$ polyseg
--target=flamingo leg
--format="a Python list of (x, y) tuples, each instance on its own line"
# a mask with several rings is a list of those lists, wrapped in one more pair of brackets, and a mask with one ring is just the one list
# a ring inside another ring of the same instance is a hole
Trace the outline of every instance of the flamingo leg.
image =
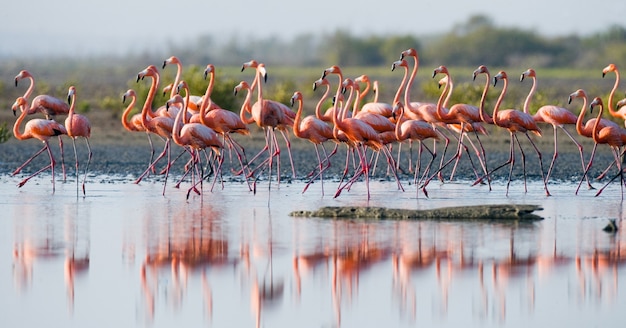
[(551, 193), (549, 192), (546, 179), (544, 177), (544, 172), (543, 168), (542, 155), (535, 143), (532, 140), (528, 133), (525, 133), (526, 136), (535, 150), (537, 154), (539, 159), (540, 169), (542, 177), (542, 179), (544, 183), (544, 187), (546, 195), (547, 196), (551, 196)]
[(52, 153), (48, 143), (47, 141), (44, 141), (45, 147), (47, 149), (49, 156), (50, 160), (50, 164), (42, 168), (24, 179), (19, 183), (18, 182), (18, 187), (22, 187), (24, 185), (32, 178), (36, 176), (42, 172), (50, 168), (51, 168), (52, 174), (52, 178), (53, 194), (55, 191), (55, 178), (54, 171), (55, 161)]
[(21, 165), (15, 170), (13, 172), (11, 175), (13, 176), (17, 174), (27, 165), (34, 159), (44, 151), (48, 148), (46, 146), (44, 143), (44, 146), (37, 152)]
[[(598, 143), (594, 143), (594, 146), (591, 153), (590, 158), (584, 171), (580, 181), (575, 192), (575, 195), (577, 195), (584, 178), (588, 176), (588, 171), (590, 170), (595, 154), (597, 147)], [(607, 169), (603, 173), (603, 175), (613, 166), (614, 162), (612, 162)], [(590, 189), (593, 189), (592, 185)]]

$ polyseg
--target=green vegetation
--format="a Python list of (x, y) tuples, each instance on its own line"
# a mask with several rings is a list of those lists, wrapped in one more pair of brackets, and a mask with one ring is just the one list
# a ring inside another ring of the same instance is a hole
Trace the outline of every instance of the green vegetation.
[(0, 124), (0, 143), (3, 143), (10, 139), (11, 135), (11, 132), (9, 128), (8, 127), (6, 122), (4, 122)]

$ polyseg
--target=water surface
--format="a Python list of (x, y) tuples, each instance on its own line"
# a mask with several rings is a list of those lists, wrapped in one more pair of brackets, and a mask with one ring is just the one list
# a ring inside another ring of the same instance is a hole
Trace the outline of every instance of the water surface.
[[(611, 235), (601, 230), (613, 218), (621, 228), (624, 208), (618, 184), (611, 185), (599, 198), (586, 189), (574, 197), (572, 184), (551, 184), (552, 197), (545, 197), (540, 183), (530, 183), (526, 194), (521, 183), (513, 183), (509, 197), (504, 197), (504, 186), (497, 182), (490, 193), (485, 186), (472, 187), (463, 182), (430, 185), (430, 199), (406, 185), (407, 192), (398, 192), (394, 182), (372, 182), (372, 201), (366, 202), (364, 185), (359, 183), (336, 199), (331, 198), (337, 182), (325, 182), (326, 196), (322, 197), (319, 182), (302, 195), (303, 183), (282, 183), (268, 191), (266, 182), (260, 182), (256, 196), (243, 184), (233, 182), (185, 201), (185, 191), (168, 187), (165, 196), (161, 196), (162, 183), (148, 181), (136, 186), (130, 178), (101, 176), (89, 180), (86, 197), (77, 197), (74, 182), (59, 183), (53, 195), (48, 177), (37, 178), (18, 190), (18, 178), (0, 176), (0, 289), (0, 316), (7, 327), (71, 326), (220, 327), (380, 327), (442, 326), (446, 327), (615, 326), (624, 321), (626, 306), (624, 228)], [(321, 206), (363, 205), (425, 209), (447, 206), (518, 203), (542, 205), (543, 221), (529, 224), (469, 222), (333, 220), (289, 217), (291, 211), (316, 209)]]

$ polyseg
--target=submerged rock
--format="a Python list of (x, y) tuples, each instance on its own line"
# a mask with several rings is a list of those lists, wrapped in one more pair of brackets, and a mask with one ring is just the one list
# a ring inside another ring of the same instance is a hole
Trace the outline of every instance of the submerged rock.
[(380, 207), (323, 207), (315, 211), (295, 211), (290, 213), (290, 216), (299, 217), (309, 217), (330, 218), (351, 219), (355, 218), (366, 219), (421, 220), (419, 219), (436, 220), (515, 220), (532, 221), (543, 220), (543, 218), (531, 212), (543, 209), (539, 206), (535, 205), (488, 205), (466, 206), (448, 207), (436, 209), (424, 210), (392, 209)]

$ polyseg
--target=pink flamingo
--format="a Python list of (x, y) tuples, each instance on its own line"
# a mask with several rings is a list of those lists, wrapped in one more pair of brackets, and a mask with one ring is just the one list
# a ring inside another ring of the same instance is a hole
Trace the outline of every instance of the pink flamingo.
[(608, 104), (608, 111), (610, 115), (616, 118), (624, 119), (626, 120), (626, 108), (621, 108), (616, 111), (613, 106), (614, 97), (615, 93), (619, 86), (620, 80), (620, 76), (618, 68), (615, 64), (610, 64), (602, 70), (602, 77), (604, 78), (608, 73), (613, 72), (615, 73), (615, 82), (613, 87), (609, 95)]
[(407, 140), (413, 140), (418, 141), (420, 146), (418, 150), (418, 160), (416, 164), (414, 179), (414, 184), (417, 184), (417, 180), (419, 173), (421, 170), (421, 160), (422, 148), (425, 148), (432, 156), (424, 172), (423, 178), (427, 175), (433, 161), (435, 160), (436, 154), (427, 147), (422, 141), (429, 138), (440, 139), (440, 133), (434, 129), (431, 125), (424, 121), (418, 120), (412, 120), (404, 119), (404, 105), (399, 100), (394, 107), (393, 116), (396, 116), (396, 127), (394, 133), (397, 141), (401, 143)]
[(72, 138), (72, 141), (75, 155), (75, 159), (77, 193), (78, 193), (79, 165), (75, 142), (75, 138), (81, 137), (85, 139), (88, 151), (88, 159), (82, 184), (83, 195), (85, 195), (85, 183), (87, 174), (92, 157), (92, 153), (89, 141), (91, 134), (91, 125), (88, 119), (83, 115), (75, 113), (75, 106), (76, 90), (75, 86), (70, 86), (68, 92), (68, 102), (70, 105), (70, 109), (67, 117), (65, 121), (65, 125), (68, 136)]
[[(353, 176), (352, 182), (356, 180), (361, 174), (365, 175), (366, 186), (367, 190), (367, 199), (371, 199), (369, 187), (369, 164), (365, 155), (366, 145), (376, 150), (384, 149), (382, 142), (377, 132), (371, 126), (360, 120), (355, 118), (345, 118), (339, 119), (338, 102), (335, 100), (333, 122), (338, 129), (344, 132), (347, 137), (353, 145), (359, 157), (361, 169), (358, 173)], [(344, 79), (341, 70), (336, 64), (324, 70), (322, 78), (330, 74), (334, 74), (338, 76), (338, 86), (335, 98), (339, 99)], [(340, 186), (334, 197), (338, 197), (342, 190), (352, 183), (348, 182), (344, 186)]]
[(607, 126), (600, 128), (600, 122), (604, 109), (603, 103), (600, 97), (595, 97), (590, 105), (590, 112), (593, 112), (594, 107), (599, 106), (600, 108), (593, 129), (593, 139), (596, 144), (606, 144), (610, 146), (618, 169), (618, 174), (607, 182), (603, 187), (599, 189), (595, 196), (599, 196), (608, 185), (619, 176), (621, 181), (620, 186), (622, 193), (622, 200), (623, 196), (624, 178), (623, 174), (621, 157), (623, 156), (621, 150), (624, 145), (626, 145), (626, 132), (623, 128), (611, 126)]
[[(43, 149), (48, 151), (50, 160), (50, 164), (44, 167), (21, 181), (17, 187), (21, 187), (32, 178), (50, 167), (52, 174), (52, 179), (53, 193), (55, 190), (55, 180), (54, 171), (55, 161), (49, 145), (48, 140), (53, 136), (57, 136), (67, 134), (67, 130), (64, 126), (53, 120), (41, 119), (31, 119), (26, 124), (23, 133), (18, 130), (22, 122), (28, 114), (27, 111), (28, 104), (26, 99), (22, 97), (18, 97), (12, 107), (14, 115), (16, 115), (16, 111), (19, 106), (21, 113), (14, 125), (13, 130), (14, 136), (19, 140), (23, 140), (35, 138), (43, 142), (44, 146)], [(15, 171), (13, 175), (17, 174), (23, 167), (29, 163), (44, 150), (37, 152)]]
[[(27, 115), (32, 115), (37, 113), (41, 113), (45, 115), (46, 119), (52, 119), (57, 115), (66, 115), (69, 111), (69, 105), (60, 99), (49, 95), (37, 95), (32, 101), (30, 105), (27, 109)], [(15, 86), (17, 87), (20, 80), (29, 78), (30, 84), (22, 97), (28, 102), (34, 90), (35, 84), (34, 76), (28, 70), (21, 70), (15, 77)], [(63, 182), (66, 178), (66, 173), (64, 159), (64, 150), (62, 136), (58, 136), (59, 145), (61, 156), (61, 163), (63, 175)], [(44, 152), (45, 148), (42, 148), (40, 152)], [(39, 154), (35, 154), (36, 158)]]
[[(568, 103), (571, 103), (574, 98), (583, 98), (583, 104), (576, 122), (576, 129), (579, 135), (589, 138), (593, 138), (593, 131), (595, 124), (596, 118), (591, 118), (583, 125), (584, 118), (587, 107), (588, 99), (586, 92), (582, 89), (578, 89), (573, 93), (569, 95)], [(610, 120), (605, 119), (601, 118), (598, 128), (601, 129), (607, 126), (612, 126), (615, 128), (619, 128), (618, 124)], [(584, 172), (588, 172), (592, 164), (598, 144), (594, 142), (594, 146), (593, 148), (586, 167), (585, 166)], [(581, 178), (575, 193), (578, 194), (579, 189), (586, 175)], [(593, 187), (589, 188), (592, 189)]]
[[(187, 105), (189, 102), (189, 94), (187, 91), (185, 100), (181, 95), (177, 94), (166, 103), (166, 108), (175, 103), (179, 103), (183, 106), (183, 110), (179, 111), (175, 119), (172, 131), (172, 140), (182, 147), (190, 149), (191, 159), (191, 166), (192, 178), (197, 170), (196, 165), (201, 162), (199, 152), (208, 148), (212, 149), (219, 161), (218, 167), (216, 171), (211, 191), (220, 174), (223, 158), (219, 153), (224, 146), (217, 133), (212, 129), (200, 123), (194, 123), (188, 122), (188, 116), (183, 114), (187, 111)], [(192, 190), (200, 194), (195, 185), (201, 184), (204, 175), (200, 173), (197, 183), (192, 180), (192, 186), (188, 189), (187, 197), (188, 199)], [(185, 84), (182, 88), (188, 89)], [(181, 81), (180, 85), (185, 81)]]
[[(436, 130), (441, 123), (436, 114), (436, 104), (421, 102), (413, 102), (410, 100), (412, 87), (419, 68), (419, 56), (417, 52), (414, 48), (409, 48), (409, 49), (402, 51), (399, 59), (402, 60), (406, 57), (413, 57), (414, 62), (413, 69), (405, 87), (404, 100), (405, 116), (410, 119), (421, 119), (431, 124)], [(443, 162), (450, 140), (448, 137), (443, 134), (445, 144), (439, 167), (443, 166)], [(433, 140), (433, 150), (436, 150), (437, 140)], [(440, 174), (439, 178), (442, 182), (443, 178)], [(446, 92), (446, 89), (444, 88), (442, 95)]]
[(149, 167), (135, 182), (137, 184), (149, 173), (159, 160), (167, 155), (167, 164), (165, 170), (165, 178), (163, 192), (163, 196), (165, 193), (165, 189), (171, 164), (170, 160), (171, 156), (170, 147), (171, 141), (171, 137), (174, 121), (172, 118), (165, 116), (156, 116), (152, 118), (149, 117), (148, 112), (151, 111), (151, 105), (157, 90), (159, 81), (159, 75), (158, 70), (154, 65), (150, 65), (145, 69), (138, 73), (137, 81), (146, 77), (146, 76), (152, 78), (151, 86), (148, 93), (146, 100), (142, 109), (142, 123), (147, 132), (156, 134), (163, 138), (165, 142), (164, 148), (161, 154), (151, 163)]
[[(136, 92), (132, 89), (128, 89), (122, 96), (122, 103), (126, 103), (126, 99), (131, 99), (130, 102), (123, 112), (121, 119), (122, 124), (127, 131), (134, 132), (146, 132), (147, 138), (148, 138), (151, 151), (151, 155), (148, 164), (149, 167), (152, 162), (154, 157), (155, 151), (151, 136), (151, 134), (147, 132), (143, 126), (141, 117), (141, 113), (135, 114), (129, 119), (128, 117), (134, 108), (136, 104), (137, 98)], [(151, 171), (154, 173), (154, 170)]]
[[(162, 70), (169, 64), (173, 64), (177, 65), (177, 71), (174, 82), (166, 87), (170, 93), (169, 97), (172, 98), (176, 93), (176, 87), (180, 83), (182, 76), (182, 72), (183, 68), (182, 63), (177, 56), (171, 56), (163, 61)], [(199, 112), (199, 108), (198, 104), (202, 103), (202, 97), (195, 95), (190, 95), (189, 99), (188, 110), (191, 112)], [(213, 103), (211, 109), (220, 107), (217, 104)], [(166, 90), (164, 87), (164, 93)]]
[(242, 71), (249, 67), (256, 68), (256, 73), (254, 81), (251, 86), (252, 89), (257, 86), (257, 100), (252, 106), (250, 111), (254, 120), (258, 126), (266, 130), (266, 146), (247, 164), (249, 165), (261, 154), (266, 151), (269, 151), (270, 155), (258, 168), (263, 167), (266, 163), (269, 164), (270, 174), (270, 179), (273, 158), (277, 156), (277, 177), (279, 183), (280, 181), (280, 149), (273, 130), (278, 129), (286, 143), (290, 162), (292, 167), (292, 175), (295, 179), (295, 167), (293, 163), (293, 158), (291, 154), (291, 145), (286, 133), (288, 127), (293, 127), (293, 118), (295, 118), (295, 113), (288, 107), (282, 103), (264, 98), (261, 77), (264, 83), (267, 79), (267, 72), (264, 64), (260, 63), (255, 60), (251, 60), (242, 64)]
[[(247, 162), (244, 148), (236, 140), (232, 138), (231, 134), (235, 133), (248, 136), (250, 132), (246, 122), (241, 119), (239, 115), (229, 110), (224, 109), (214, 105), (211, 96), (215, 81), (215, 66), (212, 64), (208, 64), (205, 69), (204, 74), (205, 79), (209, 78), (209, 83), (201, 104), (199, 108), (200, 113), (191, 117), (190, 122), (195, 123), (201, 123), (212, 129), (223, 137), (223, 141), (229, 149), (234, 150), (238, 160), (242, 168), (242, 173), (244, 170), (244, 162)], [(249, 188), (252, 189), (248, 183)]]
[[(455, 163), (451, 175), (451, 180), (454, 175), (457, 166), (462, 154), (462, 147), (466, 129), (471, 128), (481, 148), (480, 154), (474, 146), (474, 149), (485, 174), (488, 172), (486, 160), (486, 153), (478, 134), (478, 127), (482, 122), (478, 108), (472, 105), (459, 103), (452, 106), (446, 110), (443, 105), (440, 98), (436, 107), (436, 113), (441, 123), (449, 124), (460, 124), (459, 130), (458, 145), (456, 155), (449, 160), (439, 168), (439, 172), (448, 165), (455, 159)], [(453, 82), (446, 66), (441, 65), (433, 70), (433, 78), (438, 74), (445, 74), (448, 87), (446, 103), (452, 94)], [(489, 189), (491, 190), (490, 182), (488, 178)], [(471, 157), (468, 152), (468, 157), (471, 162)]]
[[(546, 182), (549, 180), (554, 164), (558, 156), (557, 127), (561, 129), (574, 143), (577, 147), (580, 154), (581, 163), (583, 172), (585, 171), (585, 166), (582, 145), (565, 129), (565, 125), (576, 125), (578, 117), (566, 108), (560, 107), (553, 105), (544, 105), (537, 110), (536, 114), (532, 115), (533, 119), (538, 123), (547, 123), (552, 125), (554, 137), (554, 152), (552, 160), (545, 177)], [(537, 85), (536, 80), (536, 71), (532, 68), (525, 71), (521, 74), (520, 81), (523, 81), (526, 76), (532, 78), (533, 83), (529, 93), (524, 103), (523, 111), (528, 114), (530, 102), (536, 90)], [(593, 188), (587, 178), (588, 187)], [(587, 177), (583, 175), (583, 180)]]
[[(541, 153), (528, 134), (529, 131), (541, 136), (541, 131), (537, 124), (530, 115), (521, 111), (513, 109), (509, 109), (500, 111), (499, 107), (506, 93), (508, 86), (508, 78), (506, 72), (501, 71), (494, 76), (494, 87), (500, 79), (505, 83), (494, 107), (491, 119), (484, 112), (484, 108), (481, 112), (483, 119), (486, 123), (491, 123), (499, 127), (507, 129), (510, 134), (510, 156), (508, 161), (490, 171), (484, 176), (475, 181), (473, 185), (480, 183), (484, 178), (489, 177), (492, 173), (508, 164), (510, 165), (508, 181), (507, 182), (506, 194), (508, 197), (508, 192), (515, 160), (515, 154), (514, 147), (516, 142), (522, 154), (523, 163), (525, 163), (525, 156), (522, 148), (517, 136), (517, 132), (525, 134), (538, 155), (541, 173), (545, 191), (547, 196), (551, 196), (544, 177), (542, 159)], [(524, 176), (525, 192), (527, 191), (526, 184), (526, 175), (524, 169)], [(484, 73), (486, 71), (480, 70)]]
[[(324, 142), (334, 139), (332, 128), (324, 122), (318, 119), (314, 115), (310, 115), (302, 119), (303, 101), (302, 92), (296, 91), (291, 98), (292, 107), (297, 101), (298, 105), (294, 122), (293, 129), (294, 135), (299, 138), (308, 140), (314, 145), (319, 165), (319, 174), (322, 187), (322, 195), (324, 195), (323, 184), (323, 177), (322, 172), (330, 166), (329, 157), (324, 146)], [(324, 160), (327, 164), (325, 168), (319, 152), (318, 145), (321, 146), (324, 156)], [(304, 188), (303, 193), (305, 192), (310, 183), (310, 181)]]

